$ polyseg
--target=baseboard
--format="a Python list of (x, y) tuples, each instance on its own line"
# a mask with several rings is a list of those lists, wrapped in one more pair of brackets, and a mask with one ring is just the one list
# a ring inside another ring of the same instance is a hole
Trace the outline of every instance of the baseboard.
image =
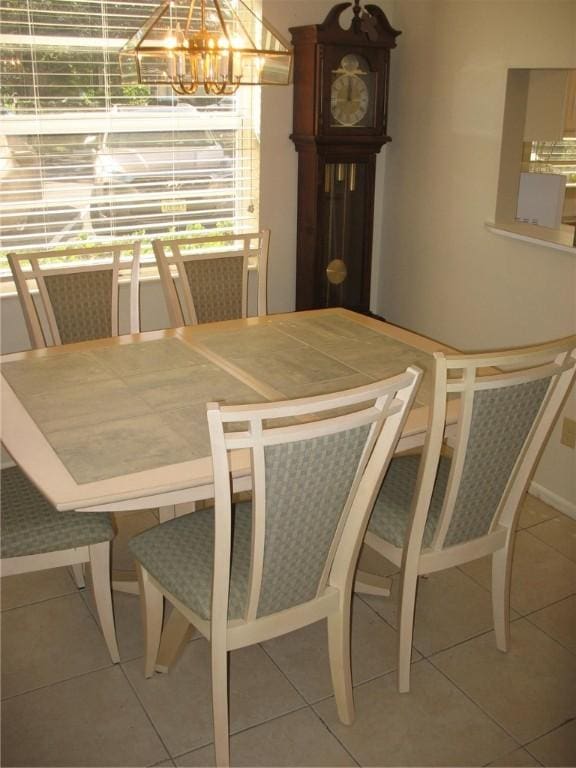
[(554, 493), (545, 487), (537, 483), (532, 482), (529, 489), (530, 493), (559, 511), (576, 520), (576, 504)]

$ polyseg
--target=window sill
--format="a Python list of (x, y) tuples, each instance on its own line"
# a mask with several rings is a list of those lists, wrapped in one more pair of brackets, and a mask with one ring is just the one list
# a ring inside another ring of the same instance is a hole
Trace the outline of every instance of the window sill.
[(510, 225), (510, 228), (505, 228), (492, 222), (485, 222), (485, 227), (494, 234), (519, 240), (536, 245), (550, 248), (554, 250), (558, 250), (576, 255), (576, 247), (562, 242), (556, 242), (546, 239), (523, 233), (520, 229), (513, 229), (514, 225)]

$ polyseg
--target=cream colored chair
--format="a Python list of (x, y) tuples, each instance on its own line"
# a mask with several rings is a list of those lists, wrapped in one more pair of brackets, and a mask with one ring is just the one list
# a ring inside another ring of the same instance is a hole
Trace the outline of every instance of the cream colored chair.
[[(349, 646), (351, 597), (355, 567), (370, 508), (412, 402), (422, 372), (411, 368), (400, 376), (345, 392), (285, 402), (243, 406), (207, 406), (214, 468), (215, 508), (196, 511), (145, 532), (131, 540), (130, 548), (140, 565), (146, 634), (145, 675), (153, 675), (160, 641), (164, 596), (211, 642), (213, 714), (217, 765), (229, 763), (227, 651), (261, 642), (326, 618), (328, 622), (330, 664), (339, 716), (346, 724), (354, 720)], [(253, 502), (231, 505), (230, 451), (248, 449), (252, 456)]]
[[(46, 251), (8, 254), (8, 260), (19, 296), (32, 347), (39, 348), (119, 335), (119, 277), (126, 272), (130, 291), (130, 333), (139, 332), (139, 241), (86, 248), (69, 248)], [(10, 485), (10, 498), (5, 500), (10, 509), (20, 509), (19, 515), (10, 517), (10, 535), (18, 537), (19, 528), (34, 538), (31, 522), (42, 532), (52, 531), (51, 549), (47, 555), (42, 549), (39, 554), (22, 543), (26, 556), (11, 557), (9, 562), (3, 562), (3, 575), (19, 573), (62, 565), (70, 565), (78, 588), (85, 587), (83, 564), (90, 561), (98, 612), (112, 658), (118, 661), (111, 599), (109, 565), (110, 541), (114, 536), (111, 520), (108, 515), (58, 512), (31, 485), (17, 467), (2, 472), (2, 481), (7, 477), (15, 478)], [(84, 546), (82, 535), (78, 540), (73, 533), (79, 530), (76, 517), (86, 522), (100, 516), (102, 529), (111, 534), (94, 546)], [(70, 543), (60, 552), (56, 551), (60, 540)], [(26, 512), (21, 509), (26, 499), (31, 506)], [(18, 501), (18, 488), (24, 494)]]
[(2, 470), (0, 474), (1, 519), (0, 568), (2, 577), (65, 566), (90, 563), (95, 603), (102, 630), (112, 661), (117, 664), (120, 660), (115, 632), (110, 584), (110, 542), (114, 535), (114, 529), (110, 515), (101, 513), (58, 512), (15, 465)]
[(267, 270), (270, 230), (264, 229), (259, 232), (236, 235), (224, 235), (178, 239), (157, 239), (152, 242), (169, 314), (170, 322), (173, 327), (241, 318), (245, 318), (248, 314), (250, 275), (257, 277), (257, 315), (267, 314)]
[[(543, 447), (575, 376), (576, 364), (576, 335), (565, 340), (525, 349), (473, 355), (447, 355), (436, 353), (435, 388), (427, 439), (421, 456), (400, 456), (393, 460), (377, 499), (365, 539), (367, 544), (401, 569), (399, 617), (399, 691), (409, 691), (413, 626), (418, 575), (445, 569), (491, 554), (493, 616), (497, 647), (505, 652), (509, 645), (509, 594), (514, 535), (518, 510)], [(459, 397), (459, 421), (447, 456), (443, 448), (447, 397)]]
[(84, 248), (70, 248), (30, 253), (8, 253), (9, 263), (20, 299), (32, 346), (39, 348), (119, 335), (119, 274), (128, 273), (130, 282), (130, 333), (139, 333), (139, 241)]

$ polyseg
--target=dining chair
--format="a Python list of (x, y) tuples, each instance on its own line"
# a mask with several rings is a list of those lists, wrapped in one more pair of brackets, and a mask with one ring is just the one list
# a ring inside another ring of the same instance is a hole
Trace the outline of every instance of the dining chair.
[[(119, 295), (120, 275), (128, 274), (130, 295), (129, 304), (129, 328), (131, 333), (139, 333), (139, 277), (140, 243), (136, 241), (83, 248), (78, 247), (30, 252), (8, 253), (8, 261), (20, 300), (31, 343), (35, 349), (119, 335)], [(83, 565), (87, 560), (72, 558), (64, 552), (62, 557), (71, 567), (78, 588), (85, 587)], [(111, 601), (101, 601), (100, 606), (106, 618), (100, 623), (114, 626)], [(17, 488), (26, 489), (27, 483), (23, 477), (22, 482), (14, 485), (11, 505), (19, 506), (16, 496)], [(19, 559), (18, 572), (24, 572), (27, 563), (36, 571), (35, 560)], [(24, 496), (38, 507), (40, 501), (31, 491)], [(100, 549), (107, 548), (109, 560), (110, 543), (107, 539)], [(94, 568), (103, 568), (90, 558), (94, 577)], [(37, 519), (33, 506), (30, 510), (31, 519)], [(54, 551), (50, 558), (57, 561), (58, 557)], [(59, 513), (67, 516), (80, 513)], [(104, 556), (98, 555), (100, 564)], [(108, 591), (111, 586), (108, 575)]]
[(109, 244), (85, 248), (80, 247), (8, 254), (8, 260), (21, 303), (32, 347), (39, 348), (119, 335), (119, 274), (129, 273), (130, 286), (130, 305), (129, 327), (130, 333), (139, 333), (139, 266), (140, 242)]
[(267, 270), (270, 230), (264, 229), (257, 232), (234, 235), (217, 235), (179, 239), (154, 239), (153, 247), (168, 310), (170, 323), (174, 327), (248, 317), (249, 289), (252, 274), (257, 280), (256, 303), (258, 316), (265, 315), (267, 311)]
[[(575, 377), (576, 365), (576, 335), (566, 339), (524, 349), (476, 354), (435, 354), (435, 384), (427, 436), (421, 455), (399, 456), (393, 459), (377, 498), (365, 538), (366, 544), (400, 568), (398, 686), (400, 692), (409, 692), (412, 639), (418, 576), (450, 568), (487, 555), (492, 555), (492, 610), (497, 648), (505, 652), (509, 646), (509, 598), (514, 536), (519, 507), (547, 438)], [(458, 420), (447, 447), (444, 442), (447, 398), (458, 398)]]
[[(356, 562), (372, 503), (403, 426), (421, 376), (419, 369), (409, 368), (404, 374), (348, 391), (290, 401), (241, 406), (207, 405), (207, 413), (213, 459), (215, 506), (171, 520), (132, 539), (129, 546), (139, 564), (145, 619), (145, 676), (153, 675), (160, 642), (164, 597), (210, 641), (216, 764), (229, 764), (228, 687), (227, 652), (270, 639), (326, 618), (331, 672), (339, 716), (347, 724), (354, 719), (349, 647), (351, 595)], [(230, 453), (239, 449), (250, 451), (252, 466), (252, 501), (232, 505)]]
[(115, 535), (111, 515), (103, 513), (61, 512), (55, 509), (27, 478), (18, 466), (13, 466), (0, 470), (0, 518), (2, 535), (0, 541), (0, 571), (2, 577), (78, 564), (90, 563), (94, 598), (100, 624), (111, 659), (115, 664), (120, 661), (114, 625), (110, 578), (110, 542)]

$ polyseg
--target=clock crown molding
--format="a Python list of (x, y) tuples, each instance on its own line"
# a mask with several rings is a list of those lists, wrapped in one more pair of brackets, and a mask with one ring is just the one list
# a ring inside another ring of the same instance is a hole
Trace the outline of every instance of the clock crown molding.
[[(392, 48), (396, 47), (396, 38), (402, 33), (391, 26), (386, 16), (380, 7), (372, 4), (367, 4), (361, 8), (359, 1), (353, 3), (347, 2), (337, 4), (330, 10), (322, 23), (303, 27), (293, 27), (289, 29), (294, 39), (301, 39), (310, 38), (319, 43), (328, 42), (332, 44), (338, 44), (349, 45), (355, 42), (363, 46), (368, 46)], [(343, 28), (340, 23), (340, 18), (344, 11), (353, 6), (353, 21), (348, 29)]]

